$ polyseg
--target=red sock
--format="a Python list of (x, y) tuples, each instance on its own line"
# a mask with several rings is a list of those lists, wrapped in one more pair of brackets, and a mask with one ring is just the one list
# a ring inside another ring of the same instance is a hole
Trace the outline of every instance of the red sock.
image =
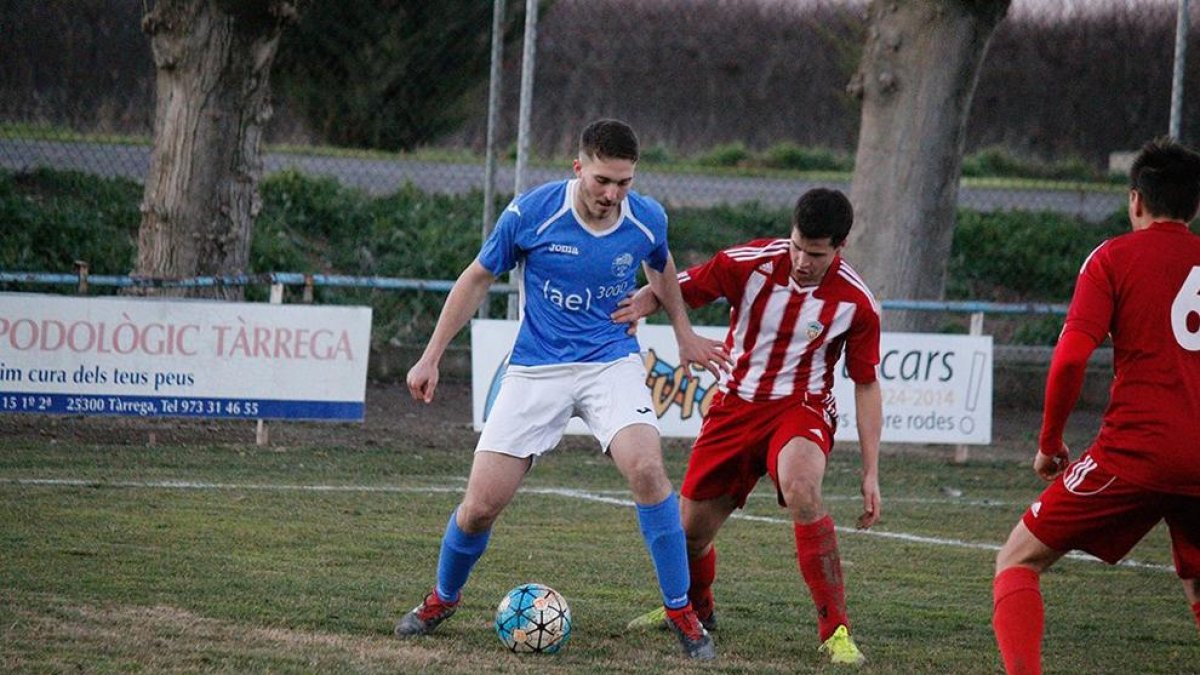
[(715, 546), (711, 546), (708, 553), (696, 559), (689, 559), (689, 571), (690, 579), (689, 598), (694, 608), (700, 616), (707, 617), (712, 614), (714, 601), (711, 587), (715, 581), (717, 556)]
[(798, 564), (808, 586), (817, 610), (819, 639), (823, 641), (829, 638), (841, 624), (849, 627), (845, 603), (845, 593), (835, 528), (832, 518), (827, 515), (821, 519), (808, 524), (794, 523), (794, 529)]
[(1198, 628), (1200, 628), (1200, 601), (1199, 601), (1190, 606), (1197, 622)]
[(993, 625), (999, 647), (1008, 675), (1041, 675), (1041, 646), (1044, 624), (1044, 606), (1039, 584), (1039, 573), (1029, 568), (1018, 565), (1004, 569), (996, 575), (993, 586), (994, 600)]

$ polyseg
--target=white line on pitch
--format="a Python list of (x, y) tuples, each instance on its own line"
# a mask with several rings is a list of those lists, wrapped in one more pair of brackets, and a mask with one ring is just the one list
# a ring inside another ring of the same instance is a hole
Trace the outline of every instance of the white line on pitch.
[[(376, 492), (389, 493), (446, 492), (463, 491), (462, 487), (325, 485), (269, 484), (234, 484), (193, 481), (112, 481), (105, 479), (60, 479), (0, 478), (0, 484), (14, 484), (63, 486), (180, 489), (235, 489), (326, 492)], [(903, 503), (989, 507), (1007, 507), (1015, 505), (1006, 501), (986, 498), (978, 499), (914, 497), (888, 497), (886, 503)], [(629, 494), (628, 488), (603, 490), (591, 490), (587, 494), (595, 496), (616, 496)], [(861, 495), (824, 495), (823, 500), (831, 502), (860, 501)], [(762, 491), (753, 493), (748, 496), (750, 500), (776, 499), (773, 492)], [(558, 488), (538, 488), (527, 486), (520, 489), (524, 492), (543, 492), (547, 494), (557, 494)], [(466, 483), (466, 477), (448, 476), (442, 479)]]
[[(464, 487), (422, 486), (388, 486), (218, 483), (197, 481), (121, 481), (68, 479), (0, 478), (0, 484), (43, 486), (207, 490), (252, 490), (275, 491), (397, 493), (459, 493), (464, 491)], [(864, 530), (838, 526), (837, 530), (842, 533), (876, 537), (907, 542), (996, 552), (1000, 549), (999, 545), (884, 531), (876, 529)], [(568, 488), (542, 488), (530, 486), (520, 489), (525, 493), (552, 495), (581, 500), (627, 507), (632, 507), (636, 504), (632, 500), (611, 496), (622, 491), (600, 493)], [(746, 521), (790, 525), (791, 521), (786, 519), (735, 512), (731, 518)], [(1128, 559), (1121, 562), (1121, 566), (1172, 572), (1172, 567)], [(1073, 552), (1065, 556), (1071, 559), (1092, 562), (1103, 562), (1088, 554)], [(935, 503), (964, 503), (957, 500), (917, 500)], [(996, 505), (989, 501), (986, 505)]]

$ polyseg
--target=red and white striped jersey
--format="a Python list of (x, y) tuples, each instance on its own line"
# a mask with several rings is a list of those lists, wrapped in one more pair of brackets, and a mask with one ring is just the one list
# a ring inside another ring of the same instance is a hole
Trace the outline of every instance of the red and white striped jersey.
[(838, 255), (818, 286), (800, 287), (792, 280), (788, 238), (756, 240), (718, 252), (711, 260), (678, 273), (685, 301), (694, 309), (724, 296), (731, 305), (730, 327), (725, 342), (735, 363), (731, 373), (723, 378), (721, 389), (748, 401), (768, 401), (799, 395), (831, 405), (835, 365), (845, 350), (848, 375), (857, 383), (875, 382), (880, 342), (880, 309), (861, 277)]

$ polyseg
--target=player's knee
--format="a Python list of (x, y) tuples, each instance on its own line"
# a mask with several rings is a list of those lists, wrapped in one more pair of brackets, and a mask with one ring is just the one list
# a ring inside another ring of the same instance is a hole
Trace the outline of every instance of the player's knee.
[(697, 559), (703, 557), (713, 539), (706, 534), (702, 536), (697, 536), (688, 532), (685, 527), (686, 542), (687, 552), (689, 559)]
[(502, 505), (493, 504), (486, 501), (471, 500), (462, 502), (458, 511), (458, 526), (465, 532), (469, 534), (477, 534), (489, 530), (503, 509)]
[(667, 498), (672, 492), (672, 487), (665, 475), (648, 474), (636, 478), (631, 476), (629, 480), (630, 489), (636, 501), (641, 504), (656, 504)]
[(1025, 557), (1020, 552), (1021, 549), (1020, 542), (1011, 534), (1009, 538), (996, 554), (995, 567), (995, 572), (997, 575), (1006, 569), (1012, 567), (1026, 563)]
[(643, 504), (655, 504), (660, 502), (672, 492), (672, 486), (666, 475), (661, 463), (647, 462), (640, 462), (626, 466), (624, 473), (636, 502)]
[(1194, 605), (1200, 602), (1200, 579), (1192, 578), (1187, 579), (1182, 579), (1182, 582), (1185, 594), (1189, 604)]
[(655, 484), (668, 481), (662, 460), (661, 453), (647, 451), (623, 453), (618, 461), (618, 466), (623, 474), (631, 484)]
[(822, 504), (818, 503), (819, 504), (802, 506), (788, 507), (794, 523), (799, 524), (810, 524), (815, 522), (826, 516), (827, 513)]
[(825, 512), (821, 495), (820, 484), (801, 479), (797, 479), (780, 486), (790, 513), (796, 522), (805, 523), (814, 521), (823, 516)]
[(1029, 568), (1040, 574), (1052, 565), (1062, 556), (1062, 552), (1050, 548), (1037, 539), (1022, 523), (1020, 521), (996, 555), (995, 573), (998, 574), (1008, 568), (1018, 566)]

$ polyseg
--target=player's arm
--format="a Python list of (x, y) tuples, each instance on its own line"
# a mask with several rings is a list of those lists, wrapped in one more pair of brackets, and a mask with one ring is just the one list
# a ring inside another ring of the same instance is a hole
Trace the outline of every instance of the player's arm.
[[(719, 286), (719, 254), (707, 262), (677, 274), (676, 279), (685, 303), (692, 308), (703, 306), (723, 296)], [(637, 322), (662, 308), (662, 303), (651, 285), (645, 285), (618, 302), (618, 309), (610, 316), (614, 322), (629, 324), (629, 334), (636, 334)]]
[(611, 316), (612, 320), (617, 323), (624, 323), (629, 324), (628, 334), (636, 334), (637, 324), (640, 320), (657, 312), (662, 306), (652, 289), (649, 285), (645, 285), (620, 300), (617, 309)]
[(1066, 422), (1079, 397), (1085, 377), (1087, 361), (1098, 344), (1094, 337), (1083, 331), (1068, 328), (1062, 333), (1053, 354), (1047, 378), (1042, 428), (1039, 436), (1038, 449), (1034, 463), (1034, 470), (1046, 481), (1052, 480), (1064, 471), (1070, 460), (1069, 451), (1062, 439)]
[(428, 403), (432, 401), (438, 382), (440, 360), (453, 337), (463, 328), (482, 303), (496, 277), (476, 259), (459, 276), (448, 295), (433, 332), (421, 357), (408, 372), (406, 380), (411, 394), (415, 399)]
[(869, 528), (879, 520), (881, 513), (881, 497), (879, 485), (879, 453), (882, 429), (882, 397), (880, 382), (875, 379), (867, 383), (855, 383), (854, 391), (856, 411), (856, 424), (861, 451), (863, 511), (857, 521), (857, 528), (862, 529)]
[(669, 253), (662, 272), (656, 271), (646, 263), (643, 264), (649, 287), (668, 316), (674, 331), (680, 354), (681, 364), (690, 369), (692, 365), (696, 364), (710, 371), (719, 380), (723, 371), (728, 371), (731, 366), (728, 354), (723, 343), (705, 338), (695, 333), (688, 317), (687, 310), (679, 285), (676, 268), (673, 258)]
[(878, 377), (881, 331), (878, 305), (871, 299), (862, 303), (851, 324), (847, 338), (845, 356), (845, 368), (854, 384), (854, 393), (856, 409), (856, 428), (858, 433), (862, 466), (861, 492), (863, 499), (863, 510), (857, 521), (859, 529), (869, 528), (880, 520), (882, 501), (879, 484), (879, 460), (883, 421), (882, 390)]
[(1106, 242), (1099, 245), (1086, 259), (1080, 271), (1062, 332), (1053, 354), (1047, 377), (1042, 427), (1038, 440), (1038, 451), (1035, 455), (1033, 468), (1039, 476), (1048, 481), (1052, 480), (1064, 471), (1070, 460), (1069, 451), (1062, 439), (1067, 419), (1078, 399), (1085, 378), (1086, 364), (1095, 348), (1105, 339), (1112, 321), (1115, 295), (1111, 277), (1107, 272), (1109, 253)]

